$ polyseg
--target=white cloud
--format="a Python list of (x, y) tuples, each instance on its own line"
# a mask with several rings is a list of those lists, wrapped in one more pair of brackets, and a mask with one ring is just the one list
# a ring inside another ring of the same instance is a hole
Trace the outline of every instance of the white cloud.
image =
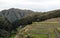
[(0, 0), (0, 10), (10, 8), (17, 8), (26, 9), (30, 9), (38, 11), (46, 11), (54, 9), (59, 9), (60, 7), (60, 0)]

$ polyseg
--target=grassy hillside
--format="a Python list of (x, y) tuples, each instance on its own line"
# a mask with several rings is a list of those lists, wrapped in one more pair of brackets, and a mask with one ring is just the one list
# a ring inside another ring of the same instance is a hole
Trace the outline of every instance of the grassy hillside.
[[(48, 11), (48, 12), (34, 12), (29, 10), (19, 10), (19, 9), (14, 9), (14, 8), (13, 9), (3, 10), (0, 12), (0, 30), (1, 32), (0, 32), (0, 38), (9, 38), (10, 37), (10, 38), (14, 38), (15, 35), (17, 36), (15, 38), (48, 38), (49, 37), (49, 38), (51, 37), (51, 38), (56, 38), (56, 37), (59, 37), (60, 38), (59, 36), (59, 33), (60, 31), (59, 31), (58, 26), (60, 28), (59, 24), (60, 25), (59, 22), (60, 22), (60, 18), (59, 18), (60, 17), (60, 10), (53, 10), (53, 11)], [(51, 19), (51, 18), (54, 18), (54, 19)], [(17, 28), (18, 28), (18, 31), (17, 31)], [(49, 19), (48, 21), (47, 19)], [(22, 18), (20, 19), (20, 18)], [(16, 20), (16, 21), (15, 21)], [(18, 34), (17, 33), (18, 33)], [(17, 34), (17, 35), (16, 34)], [(57, 36), (56, 36), (57, 35)]]
[(53, 19), (54, 18), (43, 21), (45, 22), (60, 22), (60, 18), (55, 18)]
[(60, 28), (60, 24), (59, 21), (60, 23), (60, 18), (52, 18), (54, 19), (50, 19), (42, 22), (35, 22), (30, 25), (28, 25), (24, 28), (20, 30), (19, 31), (15, 38), (59, 38), (60, 37), (59, 34), (60, 34), (57, 29), (58, 28)]

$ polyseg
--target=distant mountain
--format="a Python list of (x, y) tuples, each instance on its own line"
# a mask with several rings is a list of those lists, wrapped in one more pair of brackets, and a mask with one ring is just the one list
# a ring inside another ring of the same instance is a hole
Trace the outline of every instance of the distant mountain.
[(24, 10), (12, 8), (7, 10), (2, 10), (0, 13), (1, 13), (0, 16), (2, 13), (2, 16), (8, 19), (11, 23), (17, 20), (21, 19), (26, 15), (32, 13), (34, 11), (28, 10)]

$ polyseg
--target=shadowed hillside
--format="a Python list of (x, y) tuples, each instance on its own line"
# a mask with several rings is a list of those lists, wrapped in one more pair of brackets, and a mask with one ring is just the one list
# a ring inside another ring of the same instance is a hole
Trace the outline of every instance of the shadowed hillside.
[(34, 22), (39, 22), (47, 20), (47, 19), (56, 18), (60, 17), (60, 10), (55, 10), (53, 11), (45, 12), (41, 13), (43, 12), (37, 13), (38, 12), (35, 13), (27, 14), (24, 18), (14, 22), (14, 25), (18, 26), (16, 25), (24, 27), (25, 26), (33, 23)]

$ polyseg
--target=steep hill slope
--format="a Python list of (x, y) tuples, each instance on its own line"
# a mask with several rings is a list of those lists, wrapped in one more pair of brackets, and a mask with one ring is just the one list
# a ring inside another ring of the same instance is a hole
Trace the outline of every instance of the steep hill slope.
[(29, 25), (28, 25), (24, 28), (20, 30), (18, 34), (17, 34), (15, 38), (28, 38), (26, 37), (33, 38), (58, 38), (59, 37), (56, 32), (56, 28), (58, 28), (59, 27), (60, 29), (60, 18), (52, 18), (54, 19), (50, 19), (42, 22), (34, 22), (33, 24)]
[(34, 11), (28, 10), (24, 10), (12, 8), (7, 10), (2, 10), (0, 13), (2, 13), (5, 18), (6, 18), (11, 22), (13, 22), (22, 18), (26, 15), (32, 13)]

